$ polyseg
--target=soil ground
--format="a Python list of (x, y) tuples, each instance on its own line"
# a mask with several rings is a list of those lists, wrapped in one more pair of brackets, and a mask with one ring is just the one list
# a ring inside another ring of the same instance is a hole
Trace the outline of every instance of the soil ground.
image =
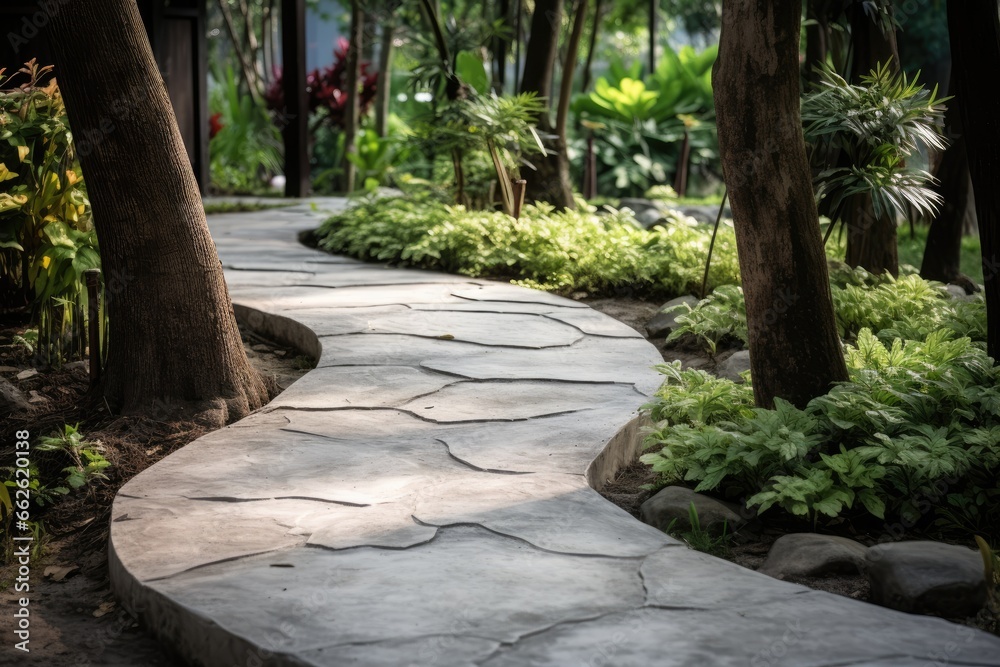
[[(4, 647), (0, 651), (0, 665), (36, 664), (51, 667), (171, 667), (184, 664), (170, 656), (159, 643), (140, 628), (135, 619), (115, 602), (109, 587), (106, 547), (111, 504), (118, 488), (139, 471), (207, 432), (202, 425), (186, 422), (161, 423), (139, 418), (114, 418), (80, 407), (89, 383), (87, 366), (80, 361), (18, 381), (16, 375), (29, 368), (22, 347), (10, 344), (14, 334), (24, 330), (23, 321), (0, 326), (0, 375), (32, 398), (29, 411), (0, 420), (0, 433), (6, 441), (19, 428), (29, 428), (33, 434), (48, 434), (67, 424), (81, 423), (80, 430), (88, 440), (101, 442), (112, 465), (107, 471), (110, 479), (92, 484), (92, 492), (67, 496), (42, 516), (46, 536), (42, 553), (32, 559), (30, 586), (30, 654), (12, 650), (8, 625), (20, 597), (26, 594), (14, 592), (15, 569), (9, 565), (0, 569), (0, 612), (3, 616)], [(264, 376), (273, 377), (282, 390), (312, 367), (312, 363), (295, 350), (272, 343), (242, 328), (245, 349), (252, 365)], [(3, 463), (14, 459), (10, 441), (0, 443)]]

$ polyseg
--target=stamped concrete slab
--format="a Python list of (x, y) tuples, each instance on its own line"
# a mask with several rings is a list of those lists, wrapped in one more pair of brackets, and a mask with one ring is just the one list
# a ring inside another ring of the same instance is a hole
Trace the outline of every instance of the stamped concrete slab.
[[(458, 634), (501, 642), (512, 642), (556, 624), (577, 621), (641, 604), (644, 592), (635, 561), (610, 558), (583, 558), (550, 553), (475, 526), (441, 529), (432, 542), (401, 550), (354, 549), (342, 551), (301, 548), (209, 566), (150, 584), (157, 592), (186, 600), (223, 628), (234, 629), (248, 637), (264, 636), (285, 618), (297, 621), (289, 647), (296, 652), (356, 643), (415, 639), (436, 635)], [(310, 581), (309, 596), (290, 582)], [(332, 637), (330, 627), (338, 628)]]
[[(284, 403), (199, 439), (146, 470), (125, 485), (114, 503), (109, 556), (112, 587), (121, 602), (193, 665), (624, 665), (904, 665), (945, 658), (952, 665), (999, 665), (1000, 641), (964, 627), (907, 615), (804, 589), (690, 551), (602, 500), (585, 483), (601, 484), (634, 454), (638, 433), (635, 411), (658, 386), (656, 350), (575, 301), (540, 292), (452, 277), (426, 284), (426, 276), (336, 258), (298, 246), (297, 233), (316, 225), (320, 215), (301, 205), (294, 210), (213, 217), (209, 222), (232, 277), (245, 268), (270, 281), (231, 290), (242, 317), (254, 316), (262, 329), (311, 350), (321, 364), (283, 396)], [(527, 320), (544, 322), (545, 336), (570, 334), (577, 339), (559, 347), (531, 349), (490, 345), (519, 335)], [(432, 338), (442, 328), (465, 331), (471, 342)], [(280, 286), (303, 276), (318, 277), (325, 286)]]
[(619, 405), (624, 412), (634, 406), (639, 395), (631, 386), (607, 384), (573, 384), (562, 382), (524, 381), (463, 381), (445, 387), (436, 393), (402, 404), (400, 408), (427, 420), (436, 422), (509, 421), (533, 418), (591, 409), (596, 406)]
[(318, 368), (302, 377), (270, 403), (264, 410), (269, 411), (285, 408), (307, 409), (370, 408), (394, 407), (405, 404), (420, 397), (434, 394), (439, 390), (458, 381), (455, 377), (426, 371), (407, 366), (344, 366)]
[(590, 309), (565, 309), (565, 311), (548, 313), (546, 317), (571, 325), (586, 334), (609, 337), (642, 339), (642, 335), (631, 327), (625, 324)]
[(648, 555), (668, 544), (680, 544), (654, 529), (638, 530), (623, 520), (628, 514), (605, 500), (586, 485), (581, 477), (538, 473), (526, 475), (506, 475), (480, 476), (473, 482), (460, 478), (426, 488), (419, 493), (413, 516), (423, 523), (438, 526), (476, 524), (498, 533), (524, 540), (536, 547), (552, 552), (636, 558)]
[(404, 313), (370, 317), (370, 333), (401, 334), (447, 340), (456, 340), (484, 345), (534, 349), (570, 346), (584, 337), (576, 328), (538, 316), (527, 314), (501, 314), (485, 312), (425, 312), (412, 310)]
[(610, 341), (602, 339), (586, 338), (569, 347), (549, 350), (480, 350), (458, 357), (450, 355), (434, 356), (420, 360), (421, 367), (436, 371), (459, 374), (478, 379), (547, 379), (577, 382), (604, 382), (633, 384), (642, 393), (652, 395), (662, 383), (662, 377), (651, 369), (662, 362), (662, 356), (643, 339), (625, 339)]

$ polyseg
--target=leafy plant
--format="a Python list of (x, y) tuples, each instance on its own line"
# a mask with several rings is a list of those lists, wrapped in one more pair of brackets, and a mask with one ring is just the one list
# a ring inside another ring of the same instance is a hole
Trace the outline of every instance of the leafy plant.
[(225, 192), (254, 193), (266, 188), (268, 180), (283, 169), (281, 135), (266, 108), (241, 92), (238, 80), (231, 66), (222, 72), (216, 72), (217, 84), (210, 89), (209, 101), (212, 112), (220, 115), (222, 128), (209, 141), (210, 173), (213, 187)]
[(103, 471), (111, 465), (103, 456), (104, 447), (98, 442), (92, 442), (85, 440), (78, 430), (79, 425), (72, 426), (65, 424), (62, 433), (40, 438), (39, 442), (36, 446), (37, 451), (61, 451), (68, 455), (73, 464), (63, 469), (66, 483), (70, 489), (79, 489), (99, 479), (106, 481), (107, 477)]
[[(581, 201), (576, 211), (556, 211), (548, 205), (525, 205), (520, 221), (493, 211), (470, 211), (464, 207), (447, 205), (426, 193), (399, 198), (370, 198), (328, 220), (319, 230), (320, 247), (362, 258), (455, 272), (466, 275), (513, 279), (526, 285), (554, 291), (584, 291), (595, 294), (619, 294), (634, 290), (650, 296), (675, 296), (699, 286), (709, 239), (707, 231), (676, 214), (671, 225), (641, 230), (630, 211), (611, 211), (602, 216)], [(710, 278), (714, 284), (734, 283), (738, 274), (734, 236), (729, 228), (721, 232), (716, 248), (718, 253)]]
[(829, 68), (823, 68), (817, 89), (803, 97), (802, 114), (807, 140), (827, 148), (834, 147), (843, 150), (851, 164), (823, 171), (816, 177), (820, 195), (829, 199), (834, 218), (838, 218), (846, 201), (856, 195), (870, 195), (875, 215), (879, 217), (895, 212), (903, 212), (910, 206), (925, 215), (932, 215), (941, 202), (940, 196), (927, 186), (934, 179), (926, 171), (906, 166), (906, 162), (922, 145), (935, 150), (944, 150), (945, 144), (938, 128), (943, 124), (945, 98), (938, 98), (936, 89), (930, 92), (904, 73), (894, 74), (890, 63), (881, 63), (857, 85), (852, 85)]
[(956, 533), (973, 529), (990, 535), (996, 528), (992, 520), (1000, 509), (1000, 386), (1000, 371), (979, 345), (946, 329), (933, 330), (921, 340), (883, 342), (871, 331), (863, 328), (845, 354), (850, 377), (801, 410), (777, 399), (774, 410), (751, 408), (751, 389), (676, 365), (661, 367), (666, 382), (646, 409), (656, 424), (645, 442), (652, 451), (641, 458), (660, 474), (660, 483), (695, 483), (695, 489), (743, 499), (761, 512), (776, 506), (812, 522), (844, 516), (869, 516)]
[(89, 203), (79, 167), (76, 163), (72, 139), (64, 105), (50, 66), (42, 67), (31, 61), (18, 71), (25, 82), (15, 86), (13, 77), (6, 77), (0, 69), (0, 155), (0, 180), (5, 181), (5, 190), (0, 195), (0, 294), (8, 305), (30, 305), (39, 324), (39, 336), (32, 345), (41, 360), (60, 365), (65, 357), (83, 354), (85, 337), (86, 291), (82, 287), (84, 271), (101, 266), (97, 239), (91, 216)]

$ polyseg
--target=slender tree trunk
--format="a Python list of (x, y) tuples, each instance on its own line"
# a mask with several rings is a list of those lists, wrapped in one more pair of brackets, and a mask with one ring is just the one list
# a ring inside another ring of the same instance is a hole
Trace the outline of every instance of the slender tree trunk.
[(379, 137), (386, 137), (388, 133), (387, 127), (389, 112), (389, 105), (391, 97), (391, 63), (396, 31), (394, 21), (388, 17), (382, 24), (381, 42), (379, 58), (379, 75), (378, 88), (376, 94), (375, 129)]
[(827, 269), (802, 130), (799, 101), (799, 52), (801, 13), (801, 0), (727, 0), (723, 5), (720, 51), (713, 75), (720, 152), (733, 213), (747, 314), (752, 378), (757, 405), (770, 408), (777, 396), (800, 406), (827, 392), (833, 382), (846, 380), (847, 374), (835, 319)]
[(244, 416), (268, 401), (268, 387), (248, 362), (240, 338), (218, 256), (208, 229), (196, 181), (134, 0), (110, 0), (100, 3), (70, 0), (49, 21), (49, 41), (85, 175), (100, 242), (110, 324), (107, 366), (98, 390), (114, 411), (155, 415), (160, 420), (188, 414), (218, 425)]
[(808, 0), (807, 11), (807, 17), (812, 23), (806, 27), (806, 48), (803, 77), (808, 82), (814, 83), (819, 80), (817, 69), (826, 62), (830, 47), (828, 40), (830, 0)]
[(600, 30), (600, 25), (602, 13), (602, 4), (603, 0), (595, 0), (592, 27), (589, 37), (588, 50), (583, 70), (583, 76), (581, 84), (581, 92), (586, 92), (589, 88), (592, 77), (592, 64), (597, 44), (597, 40)]
[(987, 350), (994, 360), (1000, 359), (1000, 233), (1000, 190), (996, 187), (1000, 179), (1000, 119), (995, 112), (995, 95), (992, 87), (983, 83), (992, 80), (1000, 69), (1000, 19), (996, 0), (949, 0), (947, 7), (953, 65), (952, 77), (967, 145), (970, 171), (973, 183), (982, 251), (987, 319)]
[(537, 0), (532, 18), (531, 31), (525, 54), (525, 65), (521, 83), (521, 92), (534, 92), (546, 100), (545, 107), (538, 120), (538, 128), (550, 138), (546, 143), (547, 155), (534, 158), (535, 172), (526, 175), (526, 197), (527, 201), (542, 201), (550, 203), (558, 209), (571, 209), (575, 207), (571, 186), (565, 144), (554, 131), (550, 112), (553, 71), (555, 66), (563, 5), (563, 0)]
[(943, 154), (935, 174), (937, 181), (933, 188), (942, 197), (943, 205), (931, 223), (920, 272), (925, 279), (960, 284), (968, 290), (979, 289), (970, 279), (961, 273), (960, 263), (961, 255), (961, 243), (965, 222), (971, 202), (971, 192), (972, 186), (965, 138), (962, 134), (958, 100), (953, 100), (948, 106), (947, 119), (949, 143)]
[[(875, 215), (870, 196), (862, 195), (854, 198), (853, 204), (845, 213), (848, 234), (845, 261), (851, 267), (862, 267), (871, 273), (878, 275), (888, 272), (894, 276), (898, 276), (898, 258), (896, 218), (894, 214)], [(853, 55), (851, 74), (851, 83), (857, 83), (874, 68), (876, 64), (892, 61), (894, 70), (899, 71), (898, 49), (893, 31), (886, 34), (866, 15), (861, 2), (855, 0), (850, 14)]]
[(649, 31), (648, 48), (648, 60), (647, 64), (648, 70), (648, 74), (652, 75), (656, 68), (656, 47), (657, 41), (656, 37), (657, 29), (657, 11), (660, 0), (648, 0), (648, 27)]
[[(506, 67), (510, 41), (498, 36), (494, 36), (492, 45), (493, 57), (493, 89), (499, 96), (504, 93), (506, 81)], [(510, 0), (500, 0), (497, 6), (496, 17), (506, 27), (510, 28), (511, 11)]]
[(344, 119), (344, 154), (342, 164), (342, 190), (348, 194), (355, 190), (356, 166), (347, 157), (356, 151), (356, 139), (359, 128), (360, 118), (359, 90), (360, 84), (360, 59), (364, 30), (364, 14), (360, 0), (351, 0), (351, 32), (350, 43), (347, 55), (346, 72), (347, 100)]

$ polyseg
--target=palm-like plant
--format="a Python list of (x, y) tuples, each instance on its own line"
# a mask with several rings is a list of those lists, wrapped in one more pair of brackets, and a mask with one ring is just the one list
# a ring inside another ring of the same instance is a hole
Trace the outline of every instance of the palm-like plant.
[(882, 63), (863, 78), (860, 85), (852, 85), (830, 69), (823, 69), (817, 88), (802, 99), (802, 116), (807, 140), (817, 147), (843, 150), (850, 164), (823, 171), (816, 178), (819, 196), (831, 199), (830, 211), (839, 212), (851, 196), (869, 193), (876, 217), (899, 211), (911, 206), (922, 214), (931, 215), (941, 203), (941, 197), (928, 187), (934, 179), (927, 171), (906, 166), (906, 162), (922, 145), (937, 150), (945, 149), (945, 141), (940, 132), (947, 98), (938, 98), (936, 89), (929, 91), (914, 77), (911, 81), (905, 73), (894, 74), (889, 63)]

